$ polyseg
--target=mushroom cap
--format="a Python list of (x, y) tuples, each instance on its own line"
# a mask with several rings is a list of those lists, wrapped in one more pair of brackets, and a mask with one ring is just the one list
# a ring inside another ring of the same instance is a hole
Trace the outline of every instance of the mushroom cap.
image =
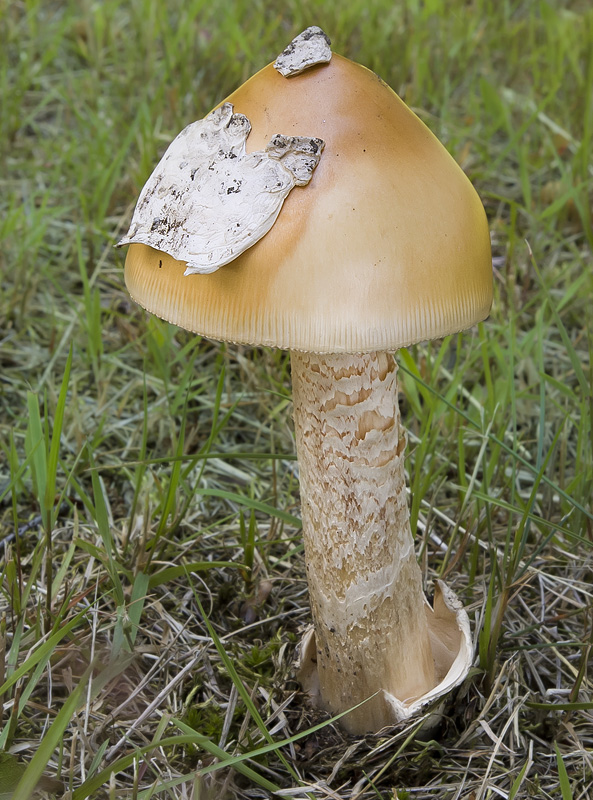
[(185, 263), (143, 244), (131, 244), (125, 263), (125, 280), (131, 296), (147, 310), (179, 326), (213, 339), (321, 353), (360, 352), (396, 349), (419, 341), (441, 337), (464, 329), (488, 316), (492, 298), (492, 269), (488, 226), (482, 203), (463, 171), (427, 127), (375, 73), (334, 53), (330, 64), (315, 66), (292, 78), (283, 78), (270, 63), (226, 99), (251, 121), (252, 131), (247, 141), (247, 152), (263, 149), (274, 134), (317, 137), (325, 140), (325, 150), (309, 184), (291, 191), (274, 226), (263, 238), (229, 264), (210, 274), (184, 276)]

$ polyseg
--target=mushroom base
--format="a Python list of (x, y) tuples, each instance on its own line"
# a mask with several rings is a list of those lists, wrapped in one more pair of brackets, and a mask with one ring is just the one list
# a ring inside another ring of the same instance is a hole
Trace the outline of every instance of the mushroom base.
[[(411, 702), (404, 702), (385, 690), (380, 690), (378, 695), (367, 701), (381, 707), (381, 713), (384, 718), (384, 727), (404, 722), (424, 712), (428, 705), (433, 706), (438, 700), (443, 698), (462, 682), (467, 675), (473, 661), (473, 649), (468, 615), (455, 594), (441, 581), (436, 581), (433, 607), (426, 601), (425, 610), (433, 659), (435, 666), (435, 686)], [(304, 635), (297, 664), (297, 678), (314, 706), (328, 710), (321, 696), (317, 666), (317, 650), (315, 632), (312, 625)], [(362, 706), (341, 720), (344, 726), (353, 733), (363, 733), (360, 724)]]

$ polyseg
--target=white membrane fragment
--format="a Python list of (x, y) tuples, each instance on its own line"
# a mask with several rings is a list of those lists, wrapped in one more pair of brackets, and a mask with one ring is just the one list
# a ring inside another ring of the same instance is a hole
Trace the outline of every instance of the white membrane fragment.
[(332, 53), (330, 45), (331, 41), (322, 29), (316, 26), (311, 26), (296, 37), (292, 41), (278, 57), (274, 64), (275, 69), (284, 77), (290, 77), (299, 74), (309, 68), (318, 64), (328, 63), (331, 59)]
[(275, 223), (284, 201), (293, 187), (307, 185), (318, 162), (325, 143), (321, 139), (275, 135), (263, 151), (246, 154), (246, 141), (252, 127), (244, 115), (233, 113), (233, 104), (225, 103), (203, 119), (189, 125), (174, 139), (142, 190), (127, 235), (117, 244), (143, 243), (187, 263), (185, 274), (213, 272), (233, 260), (263, 237)]
[[(436, 581), (433, 606), (425, 602), (425, 608), (435, 669), (436, 685), (421, 696), (411, 701), (404, 701), (385, 689), (380, 693), (384, 717), (382, 721), (383, 725), (391, 725), (401, 723), (430, 710), (422, 726), (422, 732), (430, 733), (442, 718), (445, 697), (464, 681), (473, 663), (473, 646), (469, 618), (453, 591), (441, 581)], [(306, 632), (302, 640), (297, 668), (297, 678), (315, 705), (322, 706), (318, 666), (318, 653), (315, 632), (312, 625)], [(390, 638), (389, 632), (385, 632), (386, 647)], [(350, 714), (343, 719), (347, 724)]]

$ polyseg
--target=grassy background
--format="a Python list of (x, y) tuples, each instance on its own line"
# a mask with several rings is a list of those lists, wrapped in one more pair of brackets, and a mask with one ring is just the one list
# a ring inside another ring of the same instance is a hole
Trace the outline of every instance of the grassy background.
[[(593, 793), (593, 705), (591, 696), (593, 491), (592, 383), (593, 15), (588, 2), (481, 0), (382, 2), (206, 2), (202, 0), (70, 2), (0, 0), (0, 612), (0, 795), (26, 800), (37, 790), (69, 798), (361, 798), (587, 798)], [(291, 674), (296, 644), (309, 618), (300, 539), (287, 355), (278, 352), (211, 344), (149, 317), (131, 303), (121, 281), (124, 254), (112, 246), (125, 229), (140, 189), (169, 140), (277, 54), (294, 35), (309, 24), (320, 24), (332, 38), (333, 49), (376, 70), (440, 137), (474, 182), (486, 206), (492, 233), (496, 298), (490, 319), (471, 332), (400, 352), (413, 524), (426, 582), (444, 575), (459, 593), (475, 624), (476, 665), (428, 743), (411, 727), (354, 740), (305, 705)]]

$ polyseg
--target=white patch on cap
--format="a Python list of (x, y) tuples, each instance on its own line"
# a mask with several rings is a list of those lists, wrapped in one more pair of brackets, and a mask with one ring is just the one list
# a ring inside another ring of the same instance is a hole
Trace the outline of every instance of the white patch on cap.
[(290, 77), (298, 74), (315, 65), (329, 62), (332, 56), (331, 41), (322, 29), (316, 26), (311, 26), (296, 37), (292, 41), (278, 57), (274, 64), (275, 69), (285, 77)]
[(242, 114), (234, 114), (232, 104), (225, 103), (202, 120), (190, 124), (172, 142), (142, 190), (127, 235), (117, 244), (143, 243), (187, 263), (185, 274), (210, 273), (233, 260), (263, 237), (275, 222), (285, 199), (293, 187), (307, 185), (319, 160), (325, 143), (317, 138), (274, 136), (264, 150), (247, 154), (245, 144), (251, 129), (250, 121)]

